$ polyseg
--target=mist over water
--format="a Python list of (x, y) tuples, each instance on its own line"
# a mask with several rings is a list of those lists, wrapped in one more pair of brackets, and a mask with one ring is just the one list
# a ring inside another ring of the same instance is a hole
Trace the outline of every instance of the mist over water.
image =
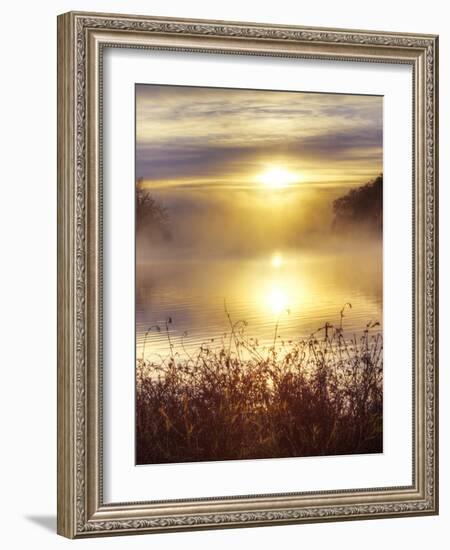
[[(233, 321), (246, 321), (246, 336), (257, 339), (261, 346), (273, 345), (275, 327), (278, 322), (278, 342), (306, 338), (328, 322), (339, 327), (341, 309), (348, 302), (353, 306), (345, 308), (343, 326), (347, 335), (355, 334), (360, 335), (369, 321), (382, 321), (382, 277), (381, 246), (371, 246), (369, 250), (352, 253), (345, 252), (297, 253), (275, 250), (272, 254), (250, 259), (206, 259), (158, 260), (137, 265), (136, 294), (136, 323), (137, 357), (143, 357), (145, 340), (145, 358), (155, 361), (170, 354), (169, 340), (164, 323), (170, 318), (169, 337), (176, 353), (193, 353), (203, 344), (220, 345), (225, 335), (230, 333), (230, 326), (225, 307)], [(146, 330), (154, 326), (145, 339)]]

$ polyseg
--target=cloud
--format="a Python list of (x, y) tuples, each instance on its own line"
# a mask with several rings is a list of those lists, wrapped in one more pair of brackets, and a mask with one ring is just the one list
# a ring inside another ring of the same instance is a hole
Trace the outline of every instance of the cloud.
[(188, 181), (199, 183), (205, 179), (217, 181), (225, 178), (235, 181), (257, 171), (262, 164), (272, 161), (286, 163), (295, 169), (334, 171), (334, 179), (339, 176), (352, 178), (352, 174), (380, 171), (382, 160), (382, 97), (313, 93), (285, 92), (147, 85), (138, 85), (136, 89), (137, 106), (136, 175), (147, 180)]

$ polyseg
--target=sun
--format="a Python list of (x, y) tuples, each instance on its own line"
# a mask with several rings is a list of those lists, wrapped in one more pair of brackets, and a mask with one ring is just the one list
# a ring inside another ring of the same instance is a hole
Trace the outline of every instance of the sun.
[(299, 180), (299, 177), (295, 174), (283, 168), (279, 167), (274, 167), (267, 170), (258, 176), (258, 181), (265, 186), (272, 189), (280, 189), (285, 188)]

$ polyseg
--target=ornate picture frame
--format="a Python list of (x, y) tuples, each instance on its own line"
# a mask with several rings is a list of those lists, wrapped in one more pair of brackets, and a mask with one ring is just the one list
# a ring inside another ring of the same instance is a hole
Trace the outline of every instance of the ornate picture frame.
[[(430, 35), (297, 27), (293, 26), (71, 12), (58, 16), (58, 533), (69, 538), (157, 532), (424, 515), (438, 514), (438, 279), (437, 275), (438, 229), (437, 205), (438, 165), (438, 37)], [(154, 500), (150, 493), (146, 502), (105, 502), (103, 468), (103, 309), (102, 188), (103, 184), (102, 121), (103, 52), (107, 48), (125, 48), (223, 54), (351, 61), (366, 63), (404, 64), (412, 67), (413, 89), (412, 122), (413, 130), (412, 175), (413, 294), (412, 453), (411, 485), (309, 492), (191, 499)]]

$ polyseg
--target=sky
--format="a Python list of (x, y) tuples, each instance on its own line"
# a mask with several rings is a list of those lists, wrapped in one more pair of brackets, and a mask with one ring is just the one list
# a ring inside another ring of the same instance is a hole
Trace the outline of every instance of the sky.
[[(152, 85), (136, 85), (136, 177), (168, 211), (176, 238), (175, 242), (183, 249), (213, 251), (219, 237), (229, 253), (239, 253), (279, 243), (283, 246), (295, 246), (317, 238), (331, 225), (332, 201), (352, 187), (364, 184), (382, 172), (382, 96), (368, 96)], [(249, 236), (245, 245), (240, 242), (243, 229)]]
[(304, 183), (361, 183), (381, 171), (382, 131), (382, 98), (378, 96), (366, 96), (311, 93), (145, 85), (138, 85), (136, 89), (137, 109), (137, 157), (136, 176), (164, 184), (203, 183), (229, 185), (248, 185), (256, 174), (263, 171), (267, 165), (281, 165), (300, 174)]

